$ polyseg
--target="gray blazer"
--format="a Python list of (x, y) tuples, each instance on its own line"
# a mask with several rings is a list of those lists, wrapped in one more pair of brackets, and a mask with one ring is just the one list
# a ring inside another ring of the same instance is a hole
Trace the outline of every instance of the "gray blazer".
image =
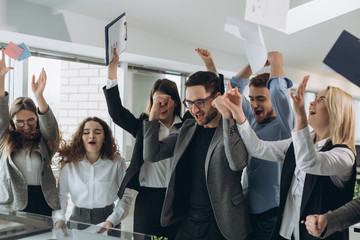
[[(49, 148), (46, 142), (55, 140), (57, 136), (58, 126), (57, 122), (50, 108), (44, 115), (39, 115), (39, 125), (42, 136), (39, 145), (39, 149), (35, 150), (41, 157), (42, 161), (42, 170), (41, 187), (46, 201), (53, 210), (61, 209), (56, 187), (56, 183), (50, 164), (50, 160), (54, 153)], [(0, 208), (12, 211), (23, 210), (27, 205), (28, 197), (26, 180), (14, 163), (12, 157), (12, 153), (6, 158), (7, 148), (4, 152), (0, 152)], [(9, 116), (8, 97), (7, 93), (5, 97), (0, 97), (0, 139), (2, 140), (9, 130)]]
[[(231, 240), (245, 239), (251, 228), (241, 182), (242, 169), (246, 166), (248, 157), (246, 149), (240, 137), (234, 120), (224, 120), (219, 123), (209, 147), (204, 167), (208, 191), (214, 214), (218, 227), (225, 238)], [(180, 131), (160, 141), (158, 139), (159, 121), (144, 121), (144, 161), (158, 161), (170, 157), (174, 157), (171, 167), (171, 175), (164, 202), (161, 218), (161, 225), (166, 226), (184, 220), (189, 206), (180, 206), (176, 198), (185, 198), (179, 202), (188, 202), (183, 195), (178, 193), (181, 189), (190, 188), (190, 182), (176, 181), (176, 169), (181, 158), (188, 146), (198, 126), (194, 119), (189, 119), (184, 122)]]
[(325, 214), (326, 218), (327, 218), (328, 222), (325, 234), (320, 238), (326, 238), (330, 236), (332, 234), (338, 231), (342, 231), (346, 229), (350, 226), (359, 222), (360, 222), (360, 197), (354, 199), (343, 206), (333, 211), (331, 211)]

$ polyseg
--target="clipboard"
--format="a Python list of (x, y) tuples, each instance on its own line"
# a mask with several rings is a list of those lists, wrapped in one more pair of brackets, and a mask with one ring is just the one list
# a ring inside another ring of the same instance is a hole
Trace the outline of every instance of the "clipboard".
[(360, 39), (351, 34), (345, 30), (344, 30), (339, 37), (323, 61), (324, 65), (325, 64), (333, 70), (347, 79), (356, 85), (360, 87)]
[(106, 62), (106, 66), (111, 62), (114, 56), (113, 52), (113, 48), (116, 47), (118, 55), (119, 55), (126, 50), (127, 44), (127, 27), (126, 16), (125, 12), (122, 14), (107, 25), (105, 27), (105, 48), (106, 56), (105, 60)]

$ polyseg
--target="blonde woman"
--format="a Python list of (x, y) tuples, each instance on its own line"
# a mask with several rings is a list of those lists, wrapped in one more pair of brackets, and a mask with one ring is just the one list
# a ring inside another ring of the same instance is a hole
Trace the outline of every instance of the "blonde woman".
[[(354, 133), (355, 125), (354, 102), (350, 95), (338, 88), (330, 86), (319, 93), (314, 101), (310, 103), (308, 120), (305, 113), (304, 100), (305, 88), (309, 77), (306, 76), (297, 89), (296, 96), (291, 93), (296, 120), (295, 127), (292, 133), (292, 138), (286, 140), (271, 142), (259, 140), (247, 121), (241, 107), (242, 97), (237, 90), (228, 86), (228, 93), (215, 100), (214, 104), (223, 115), (236, 120), (239, 133), (250, 155), (266, 160), (279, 159), (284, 162), (281, 178), (280, 203), (277, 219), (272, 235), (272, 240), (287, 239), (314, 239), (307, 231), (303, 222), (308, 214), (321, 214), (336, 209), (352, 199), (355, 177), (355, 154)], [(347, 232), (336, 232), (327, 238), (336, 240), (347, 239)], [(311, 134), (308, 124), (315, 130)]]

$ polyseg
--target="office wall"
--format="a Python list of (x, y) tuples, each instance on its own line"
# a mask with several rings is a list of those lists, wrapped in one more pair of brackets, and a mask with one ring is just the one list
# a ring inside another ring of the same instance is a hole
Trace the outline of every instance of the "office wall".
[[(34, 4), (24, 1), (2, 0), (0, 3), (0, 41), (5, 42), (14, 41), (18, 43), (23, 41), (30, 46), (40, 48), (100, 58), (104, 58), (104, 28), (107, 22), (102, 20)], [(198, 47), (207, 47), (205, 46), (196, 46), (192, 43), (181, 41), (149, 32), (141, 29), (133, 28), (130, 21), (128, 24), (128, 46), (126, 52), (120, 56), (120, 60), (139, 65), (161, 68), (184, 72), (193, 72), (204, 69), (201, 62), (194, 49)], [(341, 88), (360, 98), (360, 91), (353, 84), (313, 73), (308, 71), (285, 67), (286, 73), (294, 82), (295, 84), (300, 82), (305, 74), (310, 74), (309, 88), (315, 90), (323, 89), (325, 85), (330, 84)], [(221, 72), (228, 78), (240, 70), (243, 65), (247, 62), (245, 57), (229, 53), (211, 49), (219, 72)]]

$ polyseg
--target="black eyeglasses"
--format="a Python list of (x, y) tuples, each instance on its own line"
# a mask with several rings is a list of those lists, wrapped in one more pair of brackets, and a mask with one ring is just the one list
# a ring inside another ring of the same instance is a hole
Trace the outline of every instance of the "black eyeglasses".
[(16, 127), (19, 128), (23, 128), (25, 126), (25, 122), (28, 124), (26, 125), (33, 126), (37, 123), (35, 122), (37, 122), (35, 118), (30, 118), (30, 119), (23, 121), (25, 120), (16, 120), (15, 123)]
[(193, 107), (194, 103), (196, 107), (201, 108), (205, 107), (205, 102), (207, 101), (215, 95), (217, 93), (213, 93), (213, 94), (203, 99), (200, 99), (193, 101), (188, 100), (184, 99), (183, 102), (184, 106), (189, 109), (191, 109)]

